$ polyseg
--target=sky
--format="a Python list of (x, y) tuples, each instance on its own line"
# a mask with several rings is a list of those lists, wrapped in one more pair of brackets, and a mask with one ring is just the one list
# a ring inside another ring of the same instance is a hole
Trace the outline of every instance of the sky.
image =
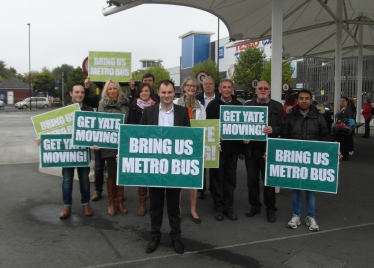
[[(181, 41), (180, 36), (192, 30), (212, 32), (211, 41), (217, 40), (217, 17), (201, 10), (179, 6), (152, 4), (141, 5), (106, 17), (102, 14), (102, 8), (107, 7), (106, 0), (16, 0), (0, 0), (0, 37), (0, 60), (4, 61), (8, 66), (16, 69), (18, 73), (27, 73), (29, 69), (29, 27), (30, 31), (31, 71), (40, 71), (44, 66), (51, 70), (63, 64), (68, 64), (76, 67), (81, 66), (89, 51), (132, 52), (132, 72), (142, 67), (139, 59), (162, 59), (165, 69), (178, 66), (181, 53)], [(220, 38), (228, 37), (228, 30), (221, 21), (220, 26)], [(30, 27), (26, 24), (30, 23)]]

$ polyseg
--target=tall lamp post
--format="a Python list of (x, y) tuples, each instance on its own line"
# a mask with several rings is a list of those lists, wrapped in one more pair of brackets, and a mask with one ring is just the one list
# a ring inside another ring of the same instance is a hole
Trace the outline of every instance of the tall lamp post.
[(32, 98), (31, 89), (31, 57), (30, 40), (30, 23), (26, 24), (28, 25), (28, 29), (29, 43), (29, 91), (30, 99), (29, 97), (30, 103), (30, 111), (31, 109), (31, 96)]

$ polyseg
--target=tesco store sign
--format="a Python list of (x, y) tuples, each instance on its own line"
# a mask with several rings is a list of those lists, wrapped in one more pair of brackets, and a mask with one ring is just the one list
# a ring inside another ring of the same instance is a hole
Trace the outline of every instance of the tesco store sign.
[(235, 49), (235, 54), (233, 55), (238, 56), (239, 56), (241, 52), (245, 51), (247, 48), (252, 47), (256, 48), (257, 47), (260, 45), (260, 42), (252, 42), (254, 43), (250, 43), (236, 46)]

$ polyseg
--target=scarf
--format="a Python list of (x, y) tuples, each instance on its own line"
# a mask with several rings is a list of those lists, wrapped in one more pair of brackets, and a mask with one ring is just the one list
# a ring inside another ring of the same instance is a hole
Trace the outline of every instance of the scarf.
[(121, 113), (123, 113), (121, 109), (123, 105), (124, 106), (128, 106), (129, 104), (128, 100), (124, 94), (121, 94), (118, 102), (105, 97), (100, 101), (102, 104), (105, 112), (108, 112), (108, 110), (113, 109), (121, 111)]
[(143, 100), (139, 98), (137, 100), (137, 106), (143, 110), (144, 110), (145, 107), (151, 106), (155, 104), (155, 101), (151, 98), (150, 98), (146, 101)]
[(185, 95), (182, 95), (178, 100), (177, 104), (181, 106), (185, 107), (188, 109), (189, 119), (195, 119), (196, 117), (196, 109), (199, 109), (200, 107), (199, 103), (194, 97), (190, 99)]

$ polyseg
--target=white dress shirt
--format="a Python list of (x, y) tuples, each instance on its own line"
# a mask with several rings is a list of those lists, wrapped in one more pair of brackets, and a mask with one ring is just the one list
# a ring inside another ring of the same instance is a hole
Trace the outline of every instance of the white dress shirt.
[(174, 126), (174, 104), (171, 110), (167, 111), (163, 110), (160, 103), (159, 108), (159, 121), (158, 125), (161, 126)]
[(214, 95), (210, 98), (205, 95), (205, 92), (204, 95), (204, 107), (206, 108), (211, 101), (215, 99), (215, 94), (212, 94)]

